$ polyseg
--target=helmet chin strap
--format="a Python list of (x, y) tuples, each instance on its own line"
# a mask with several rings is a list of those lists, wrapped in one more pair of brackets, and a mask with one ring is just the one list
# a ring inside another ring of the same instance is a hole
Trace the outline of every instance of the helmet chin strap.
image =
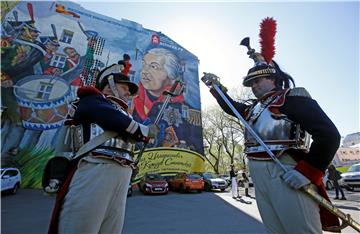
[(116, 97), (120, 99), (120, 96), (117, 88), (114, 81), (113, 75), (111, 75), (107, 77), (109, 85), (109, 86), (111, 90), (115, 96)]

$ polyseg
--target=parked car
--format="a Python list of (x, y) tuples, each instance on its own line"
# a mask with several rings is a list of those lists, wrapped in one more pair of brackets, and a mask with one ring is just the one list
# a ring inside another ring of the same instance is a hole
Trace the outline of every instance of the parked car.
[(16, 194), (19, 188), (20, 188), (21, 180), (21, 175), (20, 171), (16, 168), (1, 168), (1, 192), (6, 191), (10, 191), (12, 195), (13, 194)]
[(139, 183), (139, 187), (141, 191), (145, 194), (167, 194), (169, 190), (167, 181), (159, 174), (155, 173), (146, 173)]
[(331, 190), (335, 187), (334, 186), (332, 181), (328, 179), (328, 170), (326, 170), (324, 175), (323, 178), (323, 183), (325, 186), (326, 190)]
[(359, 163), (352, 165), (348, 170), (347, 172), (341, 174), (340, 184), (344, 186), (347, 190), (352, 191), (357, 187), (360, 187), (360, 163)]
[(223, 174), (219, 176), (221, 177), (219, 178), (222, 178), (226, 181), (228, 186), (232, 185), (231, 184), (231, 182), (230, 175), (228, 174)]
[(204, 181), (202, 177), (198, 174), (192, 173), (193, 174), (179, 173), (173, 178), (169, 180), (169, 185), (171, 190), (177, 190), (181, 192), (196, 190), (200, 193), (201, 193), (204, 188)]
[(219, 178), (221, 177), (213, 173), (207, 172), (206, 173), (202, 173), (201, 176), (203, 177), (204, 181), (204, 189), (205, 191), (209, 191), (213, 189), (220, 189), (221, 191), (225, 191), (225, 190), (228, 186), (228, 185), (225, 179)]

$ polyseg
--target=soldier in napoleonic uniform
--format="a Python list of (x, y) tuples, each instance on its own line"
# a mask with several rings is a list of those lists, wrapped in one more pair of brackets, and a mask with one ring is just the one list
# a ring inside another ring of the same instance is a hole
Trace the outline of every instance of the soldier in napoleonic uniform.
[(16, 21), (6, 22), (13, 28), (12, 35), (6, 37), (2, 37), (1, 58), (1, 76), (2, 106), (9, 107), (4, 115), (14, 123), (20, 122), (20, 117), (17, 111), (17, 105), (16, 100), (13, 94), (13, 86), (21, 79), (27, 76), (34, 74), (34, 66), (43, 58), (46, 53), (41, 43), (37, 41), (40, 31), (35, 27), (35, 23), (34, 19), (29, 21)]
[[(234, 101), (224, 92), (227, 98), (284, 166), (288, 169), (286, 173), (272, 160), (265, 150), (249, 133), (245, 130), (245, 152), (249, 160), (249, 169), (254, 183), (257, 203), (264, 224), (268, 233), (320, 233), (324, 230), (333, 230), (339, 228), (339, 221), (337, 217), (321, 207), (319, 213), (319, 205), (306, 194), (300, 190), (303, 186), (313, 183), (317, 188), (320, 195), (329, 200), (322, 182), (322, 178), (326, 169), (332, 160), (340, 142), (340, 136), (336, 127), (317, 103), (304, 88), (290, 88), (294, 83), (291, 76), (282, 71), (272, 58), (274, 53), (269, 56), (268, 51), (272, 49), (263, 41), (261, 54), (250, 48), (248, 40), (247, 45), (250, 57), (255, 60), (255, 66), (249, 70), (243, 81), (243, 85), (251, 88), (256, 98), (251, 105)], [(211, 92), (226, 113), (235, 116), (233, 112), (215, 90), (211, 88)], [(267, 18), (262, 23), (262, 27), (272, 27), (275, 34), (276, 22), (271, 18)], [(227, 91), (218, 81), (214, 80), (206, 84), (212, 88), (212, 82), (216, 82), (222, 91)], [(311, 144), (309, 140), (310, 134), (313, 140)]]
[(119, 135), (108, 140), (81, 159), (74, 173), (70, 173), (59, 191), (57, 201), (48, 233), (121, 233), (124, 221), (127, 192), (134, 163), (132, 152), (135, 142), (147, 142), (156, 135), (157, 131), (156, 125), (145, 126), (135, 121), (128, 112), (127, 99), (138, 91), (138, 86), (130, 81), (128, 77), (120, 73), (119, 65), (113, 65), (104, 69), (111, 71), (99, 74), (96, 87), (81, 87), (78, 91), (79, 101), (73, 117), (74, 124), (82, 126), (83, 142), (89, 142), (105, 130), (116, 131)]

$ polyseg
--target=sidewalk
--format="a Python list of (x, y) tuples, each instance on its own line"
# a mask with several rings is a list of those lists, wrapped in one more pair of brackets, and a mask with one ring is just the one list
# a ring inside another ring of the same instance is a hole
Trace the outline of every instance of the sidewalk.
[[(242, 200), (238, 199), (233, 199), (230, 191), (226, 193), (214, 193), (214, 194), (235, 207), (262, 223), (262, 220), (258, 210), (257, 204), (255, 199), (253, 199), (243, 196)], [(356, 193), (354, 193), (354, 198), (350, 197), (351, 198), (345, 201), (339, 200), (331, 200), (338, 208), (346, 214), (350, 214), (355, 221), (360, 222), (360, 210), (358, 206), (358, 199), (360, 196), (359, 192)], [(340, 233), (352, 234), (357, 233), (352, 227), (347, 227)], [(329, 197), (333, 197), (333, 191), (328, 191)], [(250, 194), (253, 196), (255, 194), (252, 187)], [(324, 231), (323, 234), (329, 234), (334, 233)], [(251, 202), (251, 204), (247, 204), (244, 202)]]

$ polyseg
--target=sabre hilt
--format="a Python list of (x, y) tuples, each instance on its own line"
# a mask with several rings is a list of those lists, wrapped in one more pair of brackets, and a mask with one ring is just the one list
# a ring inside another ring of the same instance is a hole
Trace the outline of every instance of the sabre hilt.
[[(163, 91), (163, 94), (166, 96), (172, 96), (172, 97), (181, 95), (184, 89), (184, 82), (179, 79), (177, 79), (172, 86), (170, 90), (167, 90)], [(178, 90), (177, 88), (180, 83), (180, 87)]]
[[(169, 91), (164, 91), (163, 93), (166, 97), (160, 110), (153, 124), (157, 126), (161, 118), (163, 113), (167, 106), (170, 101), (171, 97), (178, 96), (183, 92), (184, 87), (184, 83), (179, 79), (177, 79), (172, 86)], [(138, 155), (137, 159), (135, 161), (135, 166), (136, 168), (138, 164), (144, 152), (144, 151), (148, 144), (148, 142), (147, 142), (143, 144), (142, 147), (139, 152)], [(133, 173), (134, 179), (136, 175), (138, 173), (136, 172)], [(177, 88), (180, 83), (180, 89), (177, 89)]]
[(204, 76), (201, 79), (205, 84), (207, 86), (210, 88), (211, 88), (216, 84), (223, 92), (227, 92), (227, 88), (220, 83), (219, 79), (220, 79), (217, 75), (210, 73), (203, 72)]

